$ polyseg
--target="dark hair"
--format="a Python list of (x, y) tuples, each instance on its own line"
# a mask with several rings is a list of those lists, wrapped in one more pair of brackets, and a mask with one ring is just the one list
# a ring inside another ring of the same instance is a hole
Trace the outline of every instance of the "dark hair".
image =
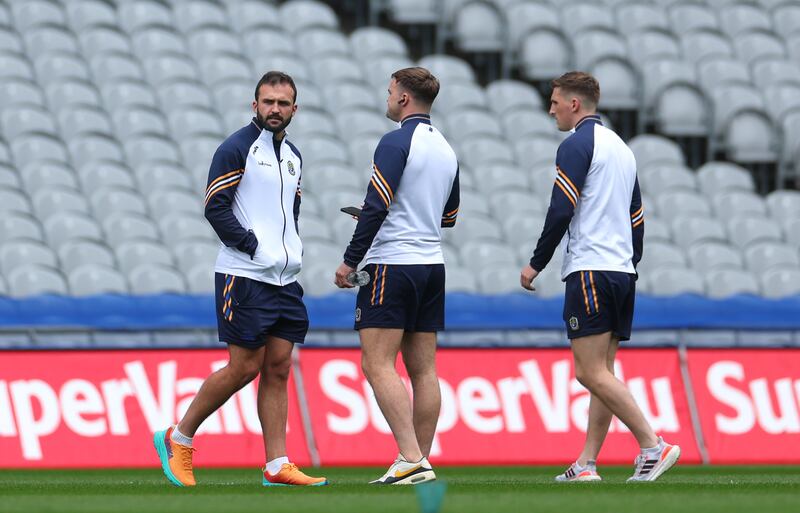
[(296, 103), (297, 95), (297, 90), (294, 81), (288, 74), (278, 71), (269, 71), (263, 75), (256, 86), (254, 95), (257, 102), (258, 100), (260, 87), (263, 85), (269, 85), (274, 86), (280, 84), (289, 84), (294, 92), (293, 102)]
[(428, 70), (422, 67), (412, 67), (399, 70), (390, 76), (395, 79), (398, 85), (407, 91), (418, 101), (426, 105), (431, 105), (438, 94), (440, 87), (438, 79)]
[(590, 104), (594, 107), (598, 105), (600, 97), (600, 89), (598, 81), (589, 73), (578, 71), (571, 71), (552, 81), (551, 85), (553, 89), (560, 87), (562, 92), (574, 94), (582, 98), (583, 101)]

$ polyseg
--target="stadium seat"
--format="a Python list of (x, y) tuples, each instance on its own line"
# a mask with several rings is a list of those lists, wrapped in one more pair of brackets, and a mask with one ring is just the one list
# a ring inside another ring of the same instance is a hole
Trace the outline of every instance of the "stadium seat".
[(134, 268), (140, 265), (155, 264), (167, 267), (173, 267), (173, 256), (162, 244), (152, 241), (136, 240), (120, 243), (114, 250), (121, 271), (126, 274), (130, 273)]
[(224, 9), (223, 5), (204, 0), (196, 0), (189, 2), (181, 2), (179, 6), (174, 7), (176, 27), (186, 34), (192, 35), (202, 31), (210, 26), (215, 28), (218, 26), (226, 28), (230, 26), (226, 10)]
[(447, 293), (461, 292), (466, 293), (479, 293), (479, 288), (478, 281), (476, 275), (470, 270), (464, 267), (452, 266), (448, 266), (446, 272), (445, 289)]
[(601, 108), (611, 110), (637, 110), (640, 104), (639, 77), (636, 71), (627, 59), (612, 57), (604, 57), (590, 67), (590, 72), (603, 86), (603, 92), (601, 102)]
[(261, 53), (263, 48), (270, 48), (272, 52), (287, 54), (297, 54), (297, 47), (293, 38), (288, 33), (284, 32), (279, 28), (261, 27), (254, 26), (240, 34), (242, 42), (242, 48), (245, 54), (252, 59), (257, 55)]
[(128, 294), (128, 285), (124, 277), (118, 272), (109, 266), (96, 263), (83, 265), (71, 270), (67, 273), (70, 295), (80, 297), (101, 294)]
[(527, 108), (520, 104), (520, 105), (504, 114), (500, 118), (506, 138), (514, 142), (521, 139), (527, 138), (559, 136), (554, 120), (539, 108), (531, 107)]
[(334, 272), (338, 264), (328, 265), (329, 264), (316, 265), (310, 264), (304, 265), (298, 278), (298, 280), (302, 286), (306, 295), (313, 297), (325, 296), (339, 291), (340, 289), (334, 283)]
[(376, 132), (360, 134), (360, 136), (351, 140), (348, 144), (348, 148), (350, 157), (350, 162), (356, 166), (356, 169), (365, 169), (372, 165), (375, 150), (385, 132)]
[(760, 242), (745, 248), (744, 254), (748, 269), (755, 274), (760, 274), (769, 269), (778, 267), (789, 268), (800, 268), (800, 255), (796, 249), (789, 245), (771, 242)]
[[(175, 53), (161, 52), (157, 54), (146, 58), (142, 62), (148, 81), (156, 88), (169, 82), (176, 81), (196, 81), (200, 80), (200, 73), (193, 63), (183, 54)], [(245, 73), (241, 66), (245, 63), (238, 61), (239, 66), (238, 73)], [(207, 83), (209, 86), (214, 84)]]
[(183, 133), (189, 135), (211, 135), (217, 138), (219, 143), (224, 139), (225, 130), (222, 121), (217, 114), (208, 107), (204, 108), (196, 106), (180, 109), (176, 109), (170, 112), (168, 117), (169, 121), (170, 133), (177, 134)]
[(81, 57), (76, 54), (65, 52), (53, 51), (36, 57), (33, 61), (33, 65), (35, 72), (38, 77), (47, 77), (53, 79), (60, 79), (71, 80), (71, 79), (88, 81), (92, 79), (89, 68)]
[[(364, 80), (364, 73), (359, 65), (352, 57), (339, 55), (328, 55), (309, 60), (309, 67), (315, 79), (315, 83), (322, 84), (328, 81), (354, 81), (358, 82)], [(307, 81), (310, 77), (300, 77)]]
[(158, 163), (142, 165), (134, 171), (136, 185), (129, 185), (134, 188), (138, 187), (141, 194), (147, 198), (154, 191), (172, 191), (192, 194), (196, 200), (196, 210), (201, 209), (201, 193), (205, 188), (206, 182), (196, 182), (186, 170), (169, 163), (162, 164)]
[(75, 191), (78, 189), (78, 182), (75, 174), (70, 167), (58, 162), (46, 162), (35, 163), (25, 167), (21, 171), (20, 175), (24, 189), (31, 197), (36, 191), (50, 187)]
[(68, 144), (70, 153), (74, 162), (86, 162), (96, 160), (109, 160), (123, 162), (125, 158), (121, 147), (117, 141), (111, 137), (98, 134), (86, 134), (70, 140)]
[(712, 195), (711, 200), (717, 218), (729, 220), (738, 217), (764, 217), (768, 216), (767, 205), (762, 197), (752, 192), (742, 191), (728, 191)]
[(193, 214), (198, 216), (202, 215), (203, 207), (200, 196), (187, 191), (163, 189), (162, 190), (150, 192), (146, 197), (149, 205), (149, 210), (154, 218), (160, 218), (168, 215), (171, 213), (184, 212), (188, 214)]
[(28, 55), (34, 57), (57, 51), (75, 54), (80, 54), (80, 49), (79, 44), (77, 39), (67, 27), (48, 23), (36, 26), (26, 30), (21, 34), (28, 50)]
[(477, 274), (480, 292), (488, 295), (518, 293), (524, 293), (525, 291), (520, 284), (520, 271), (514, 265), (509, 265), (505, 267), (495, 267), (491, 266), (478, 269)]
[(644, 239), (645, 247), (649, 247), (650, 243), (654, 242), (671, 243), (672, 241), (672, 233), (668, 223), (654, 216), (649, 213), (649, 207), (650, 203), (642, 201), (645, 208), (645, 228)]
[(647, 274), (641, 273), (640, 276), (646, 280), (648, 289), (650, 293), (656, 296), (673, 296), (683, 294), (691, 294), (704, 295), (703, 275), (691, 269), (680, 267), (668, 266), (650, 270)]
[(509, 212), (503, 221), (503, 226), (504, 238), (512, 247), (523, 248), (531, 255), (536, 244), (541, 234), (544, 223), (544, 215), (535, 215), (529, 212)]
[(50, 248), (39, 242), (33, 240), (19, 239), (21, 240), (5, 241), (0, 248), (0, 266), (5, 276), (9, 277), (15, 269), (29, 265), (41, 265), (54, 268), (58, 266), (56, 256)]
[(245, 57), (237, 53), (225, 52), (227, 53), (217, 53), (203, 56), (198, 62), (199, 68), (201, 72), (202, 82), (213, 88), (215, 84), (236, 80), (246, 81), (251, 80), (253, 76), (251, 64)]
[(381, 55), (396, 55), (401, 57), (405, 57), (409, 54), (405, 41), (396, 33), (386, 29), (378, 27), (361, 27), (350, 33), (350, 45), (354, 56), (360, 61), (364, 61), (371, 57)]
[(651, 163), (660, 162), (669, 162), (681, 165), (685, 165), (685, 159), (681, 149), (677, 144), (664, 137), (647, 134), (635, 136), (628, 144), (636, 157), (637, 167), (644, 167)]
[(37, 220), (29, 215), (13, 212), (4, 212), (0, 219), (0, 240), (6, 242), (18, 239), (29, 239), (32, 241), (43, 241), (43, 235), (41, 226)]
[(790, 59), (768, 59), (753, 63), (753, 81), (756, 86), (763, 89), (777, 85), (791, 85), (796, 87), (800, 87), (800, 64)]
[[(134, 136), (143, 135), (159, 136), (168, 137), (171, 132), (161, 111), (142, 106), (130, 105), (125, 107), (117, 109), (113, 114), (114, 124), (116, 128), (116, 135), (122, 140), (126, 140)], [(174, 133), (184, 132), (182, 130)]]
[(695, 174), (685, 166), (667, 162), (656, 162), (645, 166), (639, 166), (638, 173), (639, 181), (641, 189), (651, 195), (657, 196), (661, 193), (672, 190), (684, 190), (693, 191), (697, 189)]
[(107, 83), (102, 86), (101, 91), (107, 110), (112, 112), (121, 109), (132, 107), (158, 109), (158, 102), (153, 90), (146, 82), (142, 81), (126, 80), (126, 81)]
[(0, 188), (5, 189), (20, 189), (21, 185), (19, 177), (13, 167), (5, 163), (0, 163)]
[(714, 58), (731, 58), (735, 55), (733, 47), (729, 39), (722, 33), (717, 30), (699, 30), (685, 33), (681, 37), (680, 43), (683, 52), (684, 58), (695, 64), (702, 62), (707, 59)]
[(706, 295), (711, 298), (719, 299), (741, 294), (760, 295), (760, 287), (757, 278), (749, 271), (721, 269), (710, 270), (705, 276), (706, 290)]
[(736, 248), (724, 243), (713, 241), (702, 241), (690, 246), (687, 251), (690, 263), (692, 268), (701, 273), (705, 273), (713, 269), (723, 268), (730, 269), (744, 269), (744, 264), (742, 253)]
[[(160, 241), (159, 230), (151, 219), (140, 215), (126, 213), (120, 213), (101, 221), (103, 225), (104, 238), (110, 246), (116, 247), (126, 241), (133, 240), (139, 240)], [(170, 233), (170, 239), (173, 239)]]
[(176, 243), (196, 239), (201, 239), (213, 241), (217, 240), (216, 236), (209, 224), (196, 215), (189, 215), (180, 212), (173, 213), (158, 220), (158, 224), (161, 232), (164, 236), (165, 240), (173, 241)]
[[(550, 298), (559, 297), (563, 297), (565, 293), (565, 284), (561, 278), (561, 270), (562, 264), (555, 254), (554, 257), (548, 265), (534, 281), (533, 285), (536, 289), (534, 293), (536, 297)], [(525, 292), (519, 284), (519, 270), (517, 273), (517, 285), (520, 286), (520, 291)], [(531, 249), (529, 253), (531, 256), (533, 252)], [(558, 254), (560, 249), (555, 252)]]
[(670, 243), (660, 242), (654, 242), (649, 243), (643, 254), (642, 259), (638, 265), (638, 268), (641, 273), (646, 274), (651, 270), (661, 267), (686, 267), (688, 263), (685, 253), (680, 247)]
[(772, 9), (772, 28), (785, 39), (792, 35), (797, 35), (800, 24), (800, 5), (790, 2), (786, 2), (779, 5)]
[(766, 112), (759, 112), (748, 111), (737, 113), (733, 115), (725, 131), (723, 142), (723, 147), (728, 158), (737, 162), (746, 163), (778, 162), (779, 158), (779, 137)]
[(10, 27), (0, 26), (0, 49), (0, 53), (20, 54), (24, 54), (24, 45), (22, 40), (18, 34)]
[(343, 33), (337, 29), (333, 29), (324, 27), (309, 27), (294, 33), (297, 51), (305, 58), (310, 59), (331, 55), (350, 56), (350, 45), (349, 41)]
[(435, 105), (434, 112), (439, 112), (448, 115), (466, 108), (472, 108), (489, 109), (489, 104), (488, 99), (483, 89), (478, 85), (468, 82), (452, 82), (443, 84), (440, 90), (440, 98), (438, 95)]
[(498, 120), (493, 115), (490, 111), (476, 108), (472, 109), (466, 108), (453, 110), (446, 117), (446, 134), (449, 140), (458, 141), (463, 140), (471, 136), (486, 135), (493, 137), (502, 137), (503, 131)]
[(21, 214), (31, 214), (33, 210), (27, 197), (20, 192), (12, 190), (0, 188), (0, 212), (7, 214), (13, 212)]
[(786, 113), (781, 122), (781, 129), (784, 137), (783, 144), (783, 153), (782, 158), (787, 162), (792, 161), (797, 153), (800, 149), (800, 140), (793, 134), (797, 134), (800, 129), (800, 110)]
[[(280, 13), (277, 6), (272, 3), (258, 0), (246, 0), (238, 2), (229, 2), (226, 4), (228, 9), (228, 17), (234, 30), (239, 33), (249, 30), (270, 30), (281, 27)], [(271, 46), (266, 46), (266, 48), (271, 48)]]
[(767, 205), (771, 216), (776, 219), (800, 218), (800, 192), (792, 190), (777, 190), (768, 194), (765, 199)]
[(93, 31), (99, 26), (103, 25), (108, 26), (117, 26), (117, 20), (115, 7), (100, 0), (76, 0), (65, 4), (66, 18), (68, 24), (73, 31), (80, 36), (85, 33)]
[(80, 165), (77, 171), (78, 176), (84, 191), (90, 191), (102, 187), (111, 187), (118, 186), (126, 188), (134, 188), (135, 184), (129, 170), (121, 163), (109, 161), (95, 161), (89, 163)]
[[(263, 52), (250, 58), (253, 64), (252, 75), (260, 77), (266, 70), (275, 69), (281, 70), (293, 77), (296, 82), (313, 82), (312, 70), (320, 76), (325, 82), (324, 72), (336, 73), (337, 79), (361, 80), (361, 72), (358, 68), (357, 64), (345, 57), (335, 57), (321, 58), (313, 62), (304, 60), (292, 53)], [(317, 67), (324, 65), (325, 71), (317, 70)], [(338, 64), (342, 66), (341, 70), (337, 69)], [(250, 85), (251, 80), (245, 82)]]
[(651, 29), (630, 34), (628, 37), (628, 44), (629, 58), (635, 63), (640, 66), (649, 61), (656, 59), (674, 58), (676, 59), (681, 57), (681, 52), (679, 41), (668, 31)]
[(391, 74), (400, 69), (414, 66), (415, 64), (410, 58), (398, 55), (382, 55), (372, 57), (361, 63), (364, 74), (364, 78), (368, 83), (382, 91), (386, 91), (389, 83)]
[(761, 276), (761, 293), (763, 297), (776, 299), (791, 296), (795, 296), (800, 295), (800, 270), (792, 268), (776, 268), (765, 271)]
[(89, 62), (95, 82), (102, 85), (103, 83), (133, 80), (144, 80), (145, 76), (142, 67), (136, 58), (131, 55), (126, 53), (112, 52), (93, 56)]
[(697, 169), (697, 182), (701, 191), (709, 197), (722, 191), (732, 190), (755, 191), (755, 185), (751, 174), (745, 169), (735, 164), (724, 162), (708, 162)]
[(299, 232), (303, 241), (311, 239), (317, 239), (329, 242), (334, 242), (331, 229), (330, 224), (319, 218), (306, 214), (299, 217)]
[(148, 162), (169, 161), (178, 163), (182, 161), (177, 149), (174, 145), (160, 137), (152, 136), (141, 136), (128, 140), (124, 140), (125, 152), (127, 156), (129, 165), (133, 167), (137, 167)]
[(47, 218), (43, 222), (44, 231), (49, 244), (52, 248), (59, 248), (66, 242), (76, 239), (82, 239), (99, 242), (103, 242), (103, 235), (96, 221), (92, 218), (80, 213), (74, 212), (66, 212), (59, 215)]
[(12, 140), (22, 135), (38, 133), (52, 137), (57, 137), (56, 129), (53, 125), (52, 120), (52, 114), (42, 107), (31, 105), (16, 105), (3, 109), (0, 113), (0, 129), (5, 137)]
[(66, 149), (60, 140), (54, 137), (39, 133), (21, 135), (10, 142), (14, 161), (19, 168), (33, 161), (40, 161), (44, 160), (57, 161), (65, 163), (69, 161)]
[(354, 108), (363, 108), (373, 110), (378, 106), (385, 103), (382, 97), (380, 102), (376, 97), (374, 88), (370, 87), (366, 84), (362, 82), (338, 82), (324, 88), (324, 95), (327, 100), (329, 105), (335, 105), (343, 110), (336, 114), (347, 114), (347, 109)]
[(26, 58), (20, 54), (6, 53), (0, 53), (0, 80), (19, 79), (34, 81), (34, 72), (32, 66)]
[(22, 79), (3, 79), (0, 83), (0, 107), (4, 109), (9, 106), (13, 105), (26, 103), (36, 105), (44, 106), (45, 100), (43, 93), (37, 84), (30, 80)]
[(672, 231), (675, 242), (685, 250), (698, 242), (707, 241), (725, 242), (727, 239), (725, 229), (721, 223), (717, 220), (695, 216), (689, 216), (678, 210), (682, 215), (675, 217), (672, 221)]
[(554, 166), (556, 154), (561, 141), (555, 136), (545, 138), (541, 137), (526, 139), (520, 139), (514, 143), (514, 153), (516, 157), (515, 161), (524, 167), (535, 168), (541, 165), (547, 165)]
[[(484, 214), (468, 211), (467, 215), (463, 212), (469, 207), (464, 203), (462, 203), (462, 209), (459, 213), (458, 220), (455, 227), (443, 231), (443, 240), (457, 247), (462, 248), (465, 243), (472, 241), (486, 241), (503, 242), (503, 231), (496, 221)], [(463, 258), (463, 249), (461, 252)]]
[(87, 106), (70, 106), (59, 110), (57, 114), (58, 124), (60, 128), (59, 133), (62, 139), (68, 141), (74, 138), (93, 132), (107, 136), (110, 136), (115, 132), (107, 113), (103, 110), (95, 107)]
[(625, 39), (613, 29), (605, 27), (593, 27), (582, 32), (578, 31), (574, 37), (574, 43), (575, 53), (574, 58), (577, 69), (588, 69), (601, 59), (611, 57), (626, 60), (628, 56), (628, 51)]
[(83, 265), (97, 265), (110, 267), (114, 267), (114, 257), (110, 250), (103, 244), (93, 241), (75, 240), (66, 243), (58, 248), (58, 254), (61, 270), (67, 274), (71, 273), (75, 269)]
[(719, 21), (716, 12), (708, 6), (700, 3), (690, 2), (672, 4), (668, 9), (670, 24), (672, 31), (676, 33), (686, 33), (707, 30), (715, 31), (719, 29)]
[(152, 294), (163, 294), (167, 293), (180, 294), (186, 293), (187, 289), (184, 278), (176, 271), (170, 268), (158, 265), (145, 264), (135, 268), (128, 273), (128, 280), (130, 284), (131, 293), (139, 295)]
[[(204, 240), (196, 240), (192, 241), (187, 241), (170, 247), (178, 269), (191, 269), (200, 266), (213, 271), (220, 247), (220, 243)], [(162, 263), (168, 264), (166, 260)]]
[(291, 2), (287, 2), (281, 5), (279, 9), (279, 13), (281, 21), (281, 26), (286, 28), (289, 32), (294, 33), (304, 28), (316, 26), (327, 27), (333, 29), (338, 29), (338, 19), (332, 8), (320, 2), (313, 0), (296, 0)]
[(536, 29), (523, 36), (518, 49), (520, 71), (523, 77), (536, 81), (545, 81), (561, 75), (570, 69), (572, 57), (570, 46), (565, 36), (559, 31), (547, 29)]
[(9, 295), (13, 297), (26, 297), (46, 294), (63, 295), (68, 295), (68, 290), (67, 285), (62, 275), (52, 268), (39, 265), (29, 265), (17, 268), (11, 273), (6, 275), (9, 287)]
[[(486, 195), (491, 197), (490, 203), (497, 205), (497, 213), (504, 212), (503, 215), (494, 215), (498, 219), (502, 219), (508, 212), (518, 208), (529, 208), (537, 212), (542, 212), (542, 207), (531, 194), (529, 190), (527, 173), (522, 168), (502, 164), (488, 166), (476, 175), (477, 188)], [(510, 196), (506, 193), (514, 193), (522, 196)], [(510, 200), (515, 199), (515, 203), (503, 203)]]
[(166, 4), (153, 0), (135, 0), (120, 4), (118, 8), (118, 19), (121, 27), (129, 33), (134, 33), (149, 25), (163, 24), (168, 27), (175, 27), (171, 9)]
[(646, 30), (653, 29), (665, 31), (670, 31), (671, 29), (664, 9), (657, 5), (652, 5), (644, 3), (636, 3), (632, 1), (623, 0), (616, 9), (616, 27), (630, 33)]
[(457, 146), (461, 150), (457, 152), (460, 162), (464, 162), (468, 166), (478, 169), (487, 164), (514, 163), (514, 151), (505, 139), (498, 137), (479, 136), (469, 138), (459, 142)]
[(79, 191), (66, 189), (62, 187), (48, 187), (37, 190), (32, 197), (32, 201), (36, 215), (42, 221), (68, 213), (75, 213), (88, 215), (90, 211), (88, 204), (84, 196)]
[(766, 218), (753, 218), (740, 217), (727, 220), (728, 236), (729, 240), (741, 249), (744, 249), (757, 242), (766, 241), (781, 242), (782, 238), (782, 231), (780, 227), (774, 220)]
[(766, 103), (765, 107), (770, 119), (775, 125), (779, 125), (783, 118), (792, 111), (796, 111), (800, 112), (800, 77), (798, 77), (798, 81), (794, 83), (785, 82), (763, 88), (765, 97), (771, 99)]
[(659, 132), (665, 135), (681, 137), (685, 136), (706, 137), (708, 130), (710, 111), (707, 100), (699, 89), (688, 84), (678, 84), (667, 87), (658, 97), (653, 110), (654, 122)]
[(491, 2), (473, 1), (465, 4), (458, 9), (452, 22), (452, 28), (455, 46), (462, 52), (501, 52), (506, 42), (504, 19), (497, 8)]
[(697, 63), (699, 85), (706, 91), (710, 92), (720, 85), (725, 84), (740, 84), (748, 86), (751, 84), (750, 72), (746, 64), (742, 61), (735, 58), (721, 57), (712, 57)]
[(749, 66), (765, 59), (772, 58), (784, 59), (788, 57), (785, 45), (771, 32), (759, 30), (755, 30), (738, 35), (733, 41), (737, 56), (745, 61)]
[(578, 2), (574, 3), (569, 3), (564, 6), (562, 19), (570, 20), (570, 30), (574, 30), (575, 33), (580, 33), (592, 28), (604, 28), (610, 30), (616, 30), (616, 22), (612, 8), (608, 9), (601, 5), (587, 2)]
[(92, 206), (92, 211), (97, 219), (103, 219), (116, 213), (123, 212), (146, 215), (148, 211), (144, 198), (136, 190), (118, 187), (103, 187), (92, 190), (90, 198)]
[(170, 26), (166, 25), (153, 24), (142, 28), (131, 34), (131, 38), (134, 52), (140, 59), (144, 59), (157, 56), (163, 53), (182, 55), (188, 55), (188, 47), (183, 37)]
[(522, 108), (535, 110), (543, 108), (542, 100), (537, 91), (530, 85), (521, 81), (506, 79), (502, 79), (491, 82), (486, 88), (486, 95), (492, 99), (488, 107), (501, 116), (501, 120), (505, 120), (506, 116), (512, 114)]

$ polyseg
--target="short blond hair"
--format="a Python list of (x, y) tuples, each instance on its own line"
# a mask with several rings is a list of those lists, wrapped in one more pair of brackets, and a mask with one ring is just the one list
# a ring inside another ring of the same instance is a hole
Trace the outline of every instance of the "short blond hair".
[(586, 103), (590, 104), (591, 107), (597, 107), (600, 97), (600, 88), (597, 79), (588, 73), (579, 71), (571, 71), (552, 81), (551, 86), (553, 89), (561, 87), (562, 93), (573, 94), (580, 97)]

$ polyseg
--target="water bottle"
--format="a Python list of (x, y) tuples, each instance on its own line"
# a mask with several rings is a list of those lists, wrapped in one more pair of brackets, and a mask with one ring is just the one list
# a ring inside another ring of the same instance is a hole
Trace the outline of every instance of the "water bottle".
[(348, 283), (354, 286), (362, 286), (367, 285), (370, 281), (370, 274), (366, 271), (362, 270), (360, 271), (354, 271), (348, 274), (346, 279)]

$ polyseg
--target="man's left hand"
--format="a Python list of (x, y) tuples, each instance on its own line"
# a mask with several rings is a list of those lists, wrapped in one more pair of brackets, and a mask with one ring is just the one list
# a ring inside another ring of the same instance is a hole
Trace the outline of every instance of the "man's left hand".
[(350, 273), (356, 270), (344, 263), (342, 263), (338, 268), (335, 273), (335, 277), (334, 282), (338, 288), (353, 288), (354, 286), (347, 281), (347, 277)]
[(538, 276), (539, 272), (533, 268), (528, 264), (522, 269), (520, 277), (520, 282), (522, 287), (526, 289), (531, 291), (535, 291), (535, 287), (533, 285), (533, 280)]

